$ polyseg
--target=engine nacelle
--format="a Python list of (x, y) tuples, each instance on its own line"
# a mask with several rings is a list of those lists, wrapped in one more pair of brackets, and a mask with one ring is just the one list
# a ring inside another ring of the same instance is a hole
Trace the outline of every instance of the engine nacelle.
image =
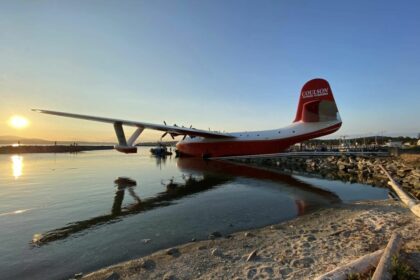
[(133, 146), (126, 146), (116, 145), (114, 146), (115, 150), (116, 150), (120, 152), (128, 154), (129, 153), (137, 153), (137, 147)]

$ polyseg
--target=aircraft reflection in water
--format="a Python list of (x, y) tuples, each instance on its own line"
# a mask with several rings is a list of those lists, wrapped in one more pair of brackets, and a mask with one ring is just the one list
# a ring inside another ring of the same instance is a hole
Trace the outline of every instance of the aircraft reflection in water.
[(253, 179), (268, 180), (281, 183), (281, 185), (276, 185), (276, 189), (283, 192), (287, 192), (296, 197), (295, 202), (297, 207), (298, 215), (302, 215), (308, 210), (308, 206), (305, 201), (299, 198), (315, 197), (319, 200), (330, 204), (340, 202), (340, 198), (333, 192), (319, 188), (310, 184), (296, 179), (290, 175), (246, 165), (217, 160), (209, 161), (205, 161), (195, 158), (177, 160), (178, 167), (185, 172), (190, 172), (199, 171), (210, 172), (216, 174), (228, 174), (235, 177), (245, 177)]
[[(64, 227), (52, 230), (42, 234), (35, 234), (31, 244), (36, 246), (40, 246), (56, 240), (64, 239), (73, 234), (99, 226), (117, 221), (126, 216), (133, 215), (160, 207), (168, 206), (174, 204), (178, 200), (225, 184), (234, 180), (238, 177), (244, 177), (255, 179), (269, 180), (281, 183), (277, 189), (282, 192), (288, 192), (294, 197), (301, 197), (295, 200), (298, 215), (304, 214), (308, 209), (306, 202), (300, 198), (310, 197), (329, 204), (340, 202), (339, 198), (335, 193), (321, 189), (304, 182), (298, 180), (288, 175), (262, 169), (220, 161), (205, 161), (201, 159), (193, 158), (179, 158), (177, 162), (178, 169), (189, 175), (183, 177), (183, 183), (175, 183), (170, 179), (166, 191), (159, 193), (153, 197), (142, 200), (133, 189), (137, 184), (137, 182), (128, 178), (121, 177), (114, 181), (117, 186), (111, 213), (86, 220), (71, 223)], [(135, 202), (127, 206), (122, 206), (126, 190), (133, 197)]]

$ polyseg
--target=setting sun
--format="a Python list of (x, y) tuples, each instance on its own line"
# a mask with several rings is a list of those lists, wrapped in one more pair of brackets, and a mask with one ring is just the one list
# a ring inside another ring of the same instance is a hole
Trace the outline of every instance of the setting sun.
[(21, 116), (17, 115), (13, 116), (9, 119), (9, 125), (14, 128), (19, 129), (21, 129), (27, 127), (29, 125), (29, 121), (25, 118)]

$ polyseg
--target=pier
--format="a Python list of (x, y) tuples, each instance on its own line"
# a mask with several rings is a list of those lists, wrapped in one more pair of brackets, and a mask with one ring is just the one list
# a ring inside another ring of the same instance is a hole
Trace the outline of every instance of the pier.
[(231, 159), (264, 158), (289, 157), (317, 157), (340, 156), (375, 156), (382, 157), (389, 156), (389, 153), (385, 151), (347, 151), (343, 152), (337, 151), (300, 151), (298, 152), (289, 152), (277, 153), (258, 155), (233, 156), (222, 157), (218, 157), (218, 159)]

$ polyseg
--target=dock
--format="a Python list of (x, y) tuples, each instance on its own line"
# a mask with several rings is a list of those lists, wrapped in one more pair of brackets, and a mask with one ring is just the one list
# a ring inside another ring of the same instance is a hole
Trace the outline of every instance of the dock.
[(240, 159), (265, 158), (288, 157), (317, 157), (340, 156), (371, 156), (384, 157), (389, 156), (389, 152), (379, 151), (347, 151), (343, 152), (337, 151), (302, 151), (298, 152), (287, 152), (257, 155), (232, 156), (222, 157), (217, 157), (217, 159)]

